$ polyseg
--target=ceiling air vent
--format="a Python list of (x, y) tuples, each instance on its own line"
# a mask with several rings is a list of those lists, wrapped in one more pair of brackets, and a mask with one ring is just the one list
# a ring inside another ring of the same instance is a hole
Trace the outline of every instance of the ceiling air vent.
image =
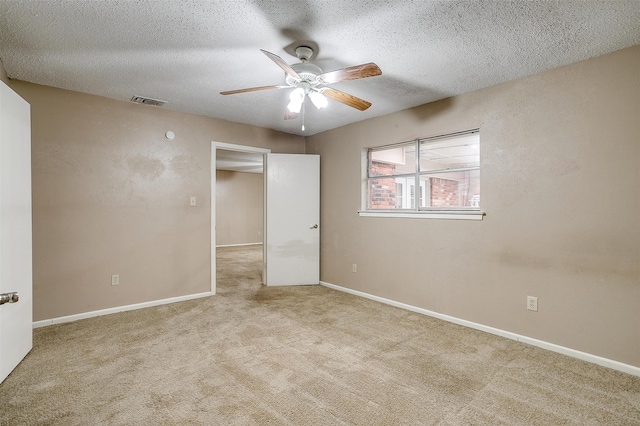
[(133, 96), (131, 99), (132, 102), (144, 104), (148, 105), (161, 106), (165, 105), (166, 101), (155, 99), (139, 96)]

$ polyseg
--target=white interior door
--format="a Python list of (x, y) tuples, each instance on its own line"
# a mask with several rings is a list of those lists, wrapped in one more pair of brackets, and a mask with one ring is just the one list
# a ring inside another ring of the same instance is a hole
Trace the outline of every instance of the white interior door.
[(31, 158), (30, 105), (0, 81), (0, 293), (12, 302), (0, 305), (0, 382), (2, 382), (32, 348), (32, 245), (31, 194)]
[(306, 285), (319, 283), (319, 240), (320, 236), (319, 221), (320, 180), (318, 155), (267, 154), (265, 166), (265, 260), (264, 285)]

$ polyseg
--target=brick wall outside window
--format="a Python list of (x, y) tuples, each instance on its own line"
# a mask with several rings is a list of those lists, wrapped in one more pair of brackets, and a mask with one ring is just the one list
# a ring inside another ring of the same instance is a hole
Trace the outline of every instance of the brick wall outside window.
[[(396, 165), (382, 162), (371, 162), (370, 173), (372, 177), (370, 180), (370, 209), (394, 209), (399, 208), (396, 203), (396, 178), (387, 176), (395, 174), (396, 169)], [(431, 177), (429, 180), (430, 184), (430, 194), (428, 207), (454, 207), (459, 206), (460, 200), (460, 186), (458, 180)], [(384, 177), (375, 178), (376, 175), (388, 175)]]
[[(375, 178), (370, 180), (370, 209), (396, 209), (396, 187), (395, 178), (383, 177), (385, 178)], [(372, 161), (370, 168), (370, 176), (383, 175), (389, 175), (395, 173), (396, 166), (392, 164)]]
[(431, 204), (431, 207), (454, 207), (459, 205), (459, 199), (460, 195), (459, 190), (459, 185), (458, 181), (454, 180), (439, 178), (430, 178), (431, 192), (430, 200)]

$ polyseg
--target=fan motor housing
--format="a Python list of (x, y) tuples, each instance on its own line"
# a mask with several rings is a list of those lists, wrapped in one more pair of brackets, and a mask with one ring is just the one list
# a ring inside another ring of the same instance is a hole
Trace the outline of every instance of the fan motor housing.
[[(305, 81), (312, 85), (312, 86), (317, 84), (317, 79), (315, 78), (323, 72), (321, 68), (316, 65), (308, 63), (291, 64), (291, 68), (301, 77), (302, 81)], [(286, 83), (292, 86), (296, 86), (298, 82), (295, 79), (288, 75), (286, 75)]]

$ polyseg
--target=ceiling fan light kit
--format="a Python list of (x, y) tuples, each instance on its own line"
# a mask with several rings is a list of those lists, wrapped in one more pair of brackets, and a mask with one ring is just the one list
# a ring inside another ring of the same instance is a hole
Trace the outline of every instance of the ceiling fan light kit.
[(310, 99), (316, 108), (319, 109), (326, 107), (328, 105), (328, 101), (326, 97), (320, 92), (318, 91), (311, 91), (308, 95)]
[(298, 87), (291, 92), (290, 97), (290, 101), (287, 107), (290, 112), (295, 113), (299, 113), (303, 104), (305, 96), (305, 91), (302, 87)]
[(380, 69), (374, 62), (345, 68), (325, 73), (316, 65), (308, 62), (314, 53), (313, 48), (306, 46), (299, 46), (294, 50), (301, 63), (290, 65), (273, 53), (260, 50), (285, 72), (285, 79), (286, 85), (280, 85), (264, 86), (220, 92), (221, 95), (226, 95), (273, 89), (293, 88), (289, 98), (289, 103), (285, 112), (285, 120), (296, 119), (303, 108), (304, 101), (308, 97), (317, 109), (325, 108), (328, 104), (327, 97), (350, 107), (363, 111), (370, 107), (371, 103), (351, 95), (326, 86), (330, 84), (376, 76), (383, 74)]

